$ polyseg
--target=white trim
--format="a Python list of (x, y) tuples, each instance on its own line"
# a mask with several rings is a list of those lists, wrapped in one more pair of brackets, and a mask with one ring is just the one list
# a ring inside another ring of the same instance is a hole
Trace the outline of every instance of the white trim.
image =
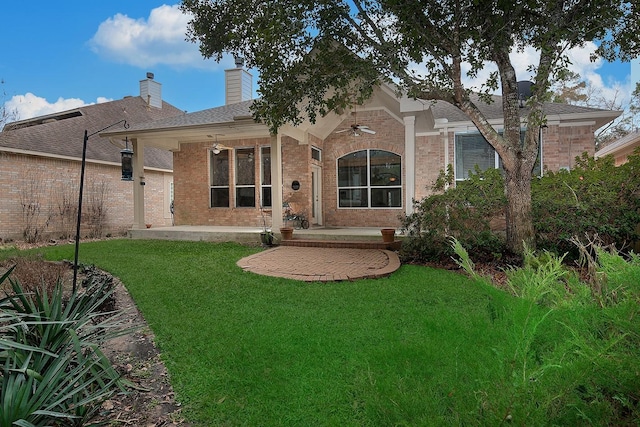
[(415, 182), (416, 178), (415, 174), (416, 170), (416, 155), (415, 150), (416, 142), (415, 127), (416, 117), (413, 116), (404, 117), (405, 143), (405, 179), (404, 183), (405, 187), (405, 198), (404, 202), (405, 206), (405, 211), (407, 215), (411, 215), (413, 212), (413, 201), (415, 197)]
[(580, 122), (576, 122), (560, 123), (556, 126), (561, 127), (568, 127), (587, 126), (591, 126), (596, 125), (596, 121), (584, 121)]
[[(3, 147), (0, 147), (0, 152), (6, 152), (8, 153), (24, 155), (36, 157), (42, 157), (52, 159), (64, 160), (82, 162), (81, 158), (69, 156), (57, 155), (49, 153)], [(88, 163), (106, 165), (110, 166), (121, 167), (121, 163), (91, 159), (86, 159), (85, 162)], [(173, 173), (173, 169), (168, 169), (146, 166), (143, 169), (150, 171), (154, 171), (166, 173)]]
[[(370, 151), (382, 151), (390, 153), (400, 158), (400, 165), (401, 169), (400, 173), (402, 179), (402, 164), (403, 156), (395, 152), (389, 150), (378, 148), (366, 148), (349, 152), (336, 159), (335, 163), (336, 177), (336, 206), (338, 210), (343, 209), (352, 210), (356, 209), (365, 210), (370, 210), (391, 209), (400, 210), (404, 208), (402, 201), (402, 199), (399, 206), (371, 206), (371, 189), (381, 189), (385, 188), (389, 189), (400, 189), (400, 194), (401, 198), (404, 197), (402, 190), (402, 183), (398, 186), (372, 186), (370, 178), (371, 167), (370, 160)], [(366, 168), (367, 178), (367, 186), (354, 186), (340, 187), (339, 182), (339, 170), (338, 161), (348, 155), (363, 151), (367, 151), (367, 164)], [(340, 206), (340, 189), (352, 190), (355, 189), (364, 189), (367, 194), (367, 206), (350, 206), (344, 207)]]

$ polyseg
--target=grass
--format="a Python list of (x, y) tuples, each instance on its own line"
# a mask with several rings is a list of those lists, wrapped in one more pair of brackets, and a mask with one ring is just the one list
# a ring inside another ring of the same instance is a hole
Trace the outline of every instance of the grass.
[[(579, 393), (582, 381), (589, 387), (583, 358), (573, 364), (572, 330), (563, 325), (579, 327), (589, 317), (576, 312), (550, 311), (458, 274), (424, 267), (405, 265), (389, 278), (320, 284), (260, 276), (242, 271), (235, 262), (259, 250), (234, 244), (124, 240), (82, 243), (80, 254), (81, 263), (97, 265), (122, 279), (153, 330), (185, 415), (196, 425), (339, 426), (498, 424), (510, 420), (518, 424), (544, 424), (551, 419), (573, 425), (593, 416), (581, 410)], [(44, 248), (47, 259), (73, 259), (73, 246)], [(566, 406), (578, 408), (567, 415)]]

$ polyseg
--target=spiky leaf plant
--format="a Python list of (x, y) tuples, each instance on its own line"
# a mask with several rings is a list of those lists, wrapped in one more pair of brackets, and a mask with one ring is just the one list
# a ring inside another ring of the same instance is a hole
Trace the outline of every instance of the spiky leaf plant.
[(98, 309), (114, 290), (110, 281), (95, 282), (83, 292), (75, 292), (65, 303), (61, 281), (57, 283), (52, 293), (48, 294), (43, 288), (29, 295), (20, 283), (9, 278), (10, 270), (0, 278), (0, 284), (8, 278), (12, 291), (0, 300), (0, 426), (86, 425), (99, 408), (101, 402), (118, 390), (124, 390), (124, 382), (100, 349), (100, 345), (117, 336), (130, 333), (133, 327), (124, 327), (122, 311), (102, 312)]

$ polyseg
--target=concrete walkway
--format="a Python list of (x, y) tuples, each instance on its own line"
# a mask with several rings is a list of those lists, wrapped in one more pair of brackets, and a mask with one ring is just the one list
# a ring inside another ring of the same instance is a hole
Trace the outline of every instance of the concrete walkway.
[(320, 281), (318, 282), (353, 280), (364, 278), (376, 278), (390, 275), (400, 267), (400, 262), (396, 253), (388, 250), (372, 249), (297, 247), (279, 246), (242, 259), (236, 264), (243, 269), (258, 274), (292, 279), (311, 282)]

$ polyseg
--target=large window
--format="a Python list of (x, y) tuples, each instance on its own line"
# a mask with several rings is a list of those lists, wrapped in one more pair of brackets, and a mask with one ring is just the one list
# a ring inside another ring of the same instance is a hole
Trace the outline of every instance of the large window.
[[(455, 172), (456, 180), (463, 180), (468, 179), (470, 172), (474, 172), (477, 165), (481, 171), (493, 168), (502, 169), (502, 163), (500, 158), (495, 150), (479, 132), (455, 134)], [(533, 173), (539, 177), (541, 174), (541, 148), (539, 148), (538, 157)], [(521, 132), (521, 140), (524, 141), (524, 132)]]
[(254, 153), (254, 148), (242, 148), (236, 150), (236, 203), (236, 207), (256, 207), (255, 194), (255, 176)]
[(344, 208), (398, 208), (402, 206), (401, 157), (393, 153), (382, 150), (362, 150), (344, 156), (338, 159), (338, 185), (339, 207)]
[(272, 195), (271, 168), (271, 164), (270, 147), (261, 147), (261, 207), (272, 207)]
[(218, 154), (214, 154), (214, 152), (210, 150), (210, 165), (211, 169), (210, 174), (210, 207), (229, 207), (229, 154), (229, 150), (221, 150)]

